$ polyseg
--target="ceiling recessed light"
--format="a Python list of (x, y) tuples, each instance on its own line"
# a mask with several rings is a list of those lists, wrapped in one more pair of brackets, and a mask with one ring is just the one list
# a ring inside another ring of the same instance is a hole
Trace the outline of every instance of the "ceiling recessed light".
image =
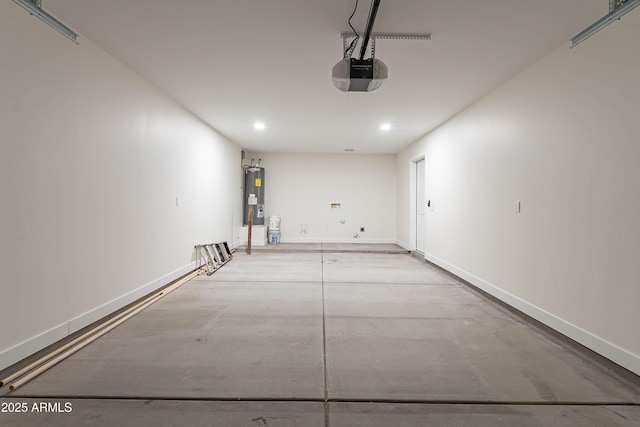
[(265, 123), (261, 122), (258, 122), (254, 123), (254, 129), (257, 130), (264, 130), (266, 128)]
[(392, 127), (391, 124), (387, 123), (382, 123), (384, 124), (381, 124), (379, 129), (382, 131), (386, 132), (391, 130)]

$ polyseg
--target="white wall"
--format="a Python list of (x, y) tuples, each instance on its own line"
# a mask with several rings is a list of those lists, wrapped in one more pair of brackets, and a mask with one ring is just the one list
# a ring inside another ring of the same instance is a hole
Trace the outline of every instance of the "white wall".
[[(262, 159), (261, 166), (265, 167), (265, 206), (266, 216), (277, 215), (281, 217), (281, 242), (359, 242), (395, 242), (395, 155), (258, 153), (247, 153), (247, 163), (253, 158)], [(340, 209), (331, 209), (331, 203), (340, 203)], [(353, 238), (354, 231), (360, 234), (358, 239)], [(365, 232), (359, 232), (360, 227), (365, 227)]]
[(84, 37), (77, 46), (12, 2), (0, 2), (0, 192), (3, 201), (0, 228), (0, 301), (0, 370), (195, 267), (193, 245), (200, 242), (232, 240), (235, 227), (241, 223), (240, 184), (240, 150)]
[[(640, 121), (638, 117), (640, 98), (640, 9), (573, 49), (562, 46), (432, 133), (403, 150), (397, 157), (398, 179), (398, 235), (403, 244), (410, 246), (410, 196), (411, 160), (425, 154), (427, 198), (434, 202), (434, 211), (427, 214), (427, 258), (448, 269), (640, 375), (640, 289), (637, 266), (640, 259), (640, 166)], [(523, 212), (515, 215), (512, 203), (520, 199)]]

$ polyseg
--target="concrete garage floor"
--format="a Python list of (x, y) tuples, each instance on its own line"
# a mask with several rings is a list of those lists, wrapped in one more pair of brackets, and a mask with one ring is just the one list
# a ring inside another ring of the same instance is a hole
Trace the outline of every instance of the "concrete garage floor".
[(0, 403), (50, 403), (71, 404), (71, 413), (0, 413), (1, 426), (264, 426), (396, 427), (401, 426), (640, 426), (640, 380), (633, 376), (623, 377), (590, 356), (539, 329), (454, 280), (450, 276), (395, 247), (350, 246), (308, 245), (272, 245), (249, 256), (242, 252), (213, 275), (198, 277), (28, 384), (0, 399)]

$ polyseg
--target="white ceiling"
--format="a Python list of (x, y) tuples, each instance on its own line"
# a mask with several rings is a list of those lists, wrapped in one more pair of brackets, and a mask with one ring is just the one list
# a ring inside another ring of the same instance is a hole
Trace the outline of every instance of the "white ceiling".
[[(331, 67), (342, 58), (342, 41), (338, 34), (349, 29), (347, 22), (356, 0), (44, 0), (43, 7), (79, 33), (96, 43), (165, 92), (211, 126), (246, 149), (253, 151), (302, 152), (344, 152), (344, 148), (353, 148), (358, 153), (394, 153), (436, 127), (548, 52), (562, 45), (569, 46), (569, 38), (608, 13), (608, 0), (382, 0), (374, 28), (375, 32), (432, 33), (431, 41), (377, 40), (375, 55), (389, 67), (389, 79), (376, 92), (344, 94), (333, 86), (330, 77)], [(353, 24), (360, 33), (364, 31), (371, 0), (361, 0)], [(263, 120), (268, 128), (261, 132), (254, 130), (253, 122)], [(378, 126), (385, 121), (393, 125), (391, 132), (380, 132)]]

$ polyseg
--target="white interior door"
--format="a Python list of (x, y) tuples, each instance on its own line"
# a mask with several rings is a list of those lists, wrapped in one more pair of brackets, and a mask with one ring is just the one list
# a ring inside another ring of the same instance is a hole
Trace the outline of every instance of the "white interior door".
[(426, 250), (426, 206), (425, 183), (425, 160), (423, 159), (416, 162), (416, 229), (416, 250), (424, 254)]

